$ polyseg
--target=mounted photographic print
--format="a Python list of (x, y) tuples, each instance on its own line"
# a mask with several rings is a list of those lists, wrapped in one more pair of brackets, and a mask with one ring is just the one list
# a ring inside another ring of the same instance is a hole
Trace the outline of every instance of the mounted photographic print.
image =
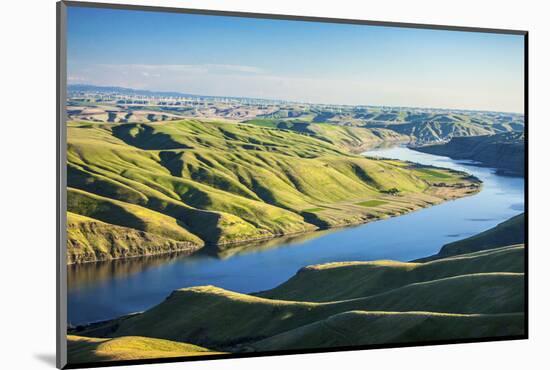
[(70, 368), (290, 354), (527, 338), (526, 232), (527, 130), (527, 31), (518, 31), (90, 3), (60, 2), (58, 12), (58, 368)]

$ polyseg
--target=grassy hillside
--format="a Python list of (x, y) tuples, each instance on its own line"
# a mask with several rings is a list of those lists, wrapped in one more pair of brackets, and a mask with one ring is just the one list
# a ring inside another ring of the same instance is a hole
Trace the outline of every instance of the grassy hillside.
[[(523, 246), (512, 246), (424, 264), (405, 264), (394, 266), (402, 271), (392, 271), (390, 262), (329, 264), (314, 267), (298, 274), (300, 280), (286, 283), (271, 292), (268, 298), (232, 292), (210, 286), (188, 288), (175, 291), (163, 302), (144, 313), (85, 328), (73, 334), (92, 337), (110, 337), (143, 336), (196, 344), (223, 351), (245, 351), (257, 349), (311, 348), (319, 345), (329, 333), (344, 333), (343, 337), (329, 341), (324, 345), (369, 344), (445, 338), (466, 338), (497, 335), (519, 335), (523, 332), (522, 313), (524, 304), (523, 255)], [(328, 286), (325, 294), (323, 287), (331, 279), (347, 293), (342, 296), (335, 288)], [(387, 270), (380, 277), (375, 270), (380, 267)], [(304, 294), (300, 298), (292, 300), (294, 295)], [(403, 324), (396, 326), (395, 320)], [(346, 335), (347, 330), (355, 333)]]
[(258, 118), (244, 122), (245, 123), (263, 127), (275, 128), (281, 130), (298, 132), (315, 137), (320, 140), (325, 141), (343, 149), (358, 153), (368, 148), (384, 142), (406, 142), (410, 140), (409, 136), (402, 135), (392, 130), (383, 128), (370, 128), (351, 126), (344, 126), (326, 123), (317, 123), (305, 121), (301, 119), (276, 119)]
[(390, 289), (395, 289), (410, 284), (421, 283), (437, 279), (442, 279), (454, 276), (493, 272), (507, 272), (520, 273), (524, 270), (523, 245), (516, 245), (490, 250), (461, 255), (454, 258), (446, 258), (427, 263), (402, 262), (390, 261), (356, 262), (342, 262), (304, 267), (294, 276), (286, 282), (274, 289), (255, 294), (260, 297), (287, 300), (302, 300), (314, 302), (325, 302), (357, 298), (382, 293)]
[(106, 361), (135, 360), (151, 358), (164, 358), (184, 356), (197, 356), (217, 354), (205, 348), (185, 343), (175, 342), (152, 338), (139, 337), (103, 338), (92, 338), (69, 335), (67, 342), (68, 361), (70, 364)]
[[(402, 162), (370, 159), (348, 153), (343, 149), (347, 144), (335, 145), (342, 140), (337, 134), (324, 140), (308, 134), (244, 124), (184, 120), (154, 124), (97, 124), (70, 122), (68, 129), (68, 210), (73, 214), (87, 217), (86, 222), (70, 217), (68, 245), (72, 263), (151, 253), (197, 248), (207, 243), (221, 246), (330, 227), (359, 223), (400, 214), (478, 191), (480, 183), (461, 172), (424, 167)], [(122, 227), (137, 230), (129, 242), (116, 237)], [(155, 250), (138, 241), (159, 238), (163, 246)]]
[(438, 254), (418, 261), (428, 261), (477, 251), (481, 251), (508, 245), (515, 244), (524, 243), (525, 239), (525, 229), (524, 212), (486, 231), (468, 238), (444, 245)]
[(188, 235), (184, 231), (182, 240), (177, 240), (151, 232), (141, 231), (142, 227), (131, 228), (110, 224), (87, 217), (68, 212), (67, 228), (68, 240), (68, 252), (67, 259), (68, 263), (78, 263), (138, 256), (145, 256), (173, 252), (184, 252), (191, 253), (200, 247), (202, 243), (198, 238)]
[(349, 346), (405, 343), (420, 343), (428, 341), (462, 339), (475, 339), (489, 337), (516, 335), (523, 332), (524, 315), (520, 313), (509, 314), (475, 315), (446, 314), (427, 312), (382, 312), (350, 311), (335, 315), (323, 320), (276, 335), (249, 345), (247, 351), (267, 351), (281, 349), (302, 349), (329, 348)]
[(428, 153), (447, 156), (456, 159), (465, 159), (474, 160), (482, 163), (483, 165), (497, 168), (498, 172), (504, 174), (523, 176), (525, 171), (525, 157), (524, 132), (508, 132), (494, 135), (490, 135), (482, 133), (478, 134), (487, 136), (459, 137), (455, 137), (446, 144), (431, 145), (415, 148), (416, 150)]

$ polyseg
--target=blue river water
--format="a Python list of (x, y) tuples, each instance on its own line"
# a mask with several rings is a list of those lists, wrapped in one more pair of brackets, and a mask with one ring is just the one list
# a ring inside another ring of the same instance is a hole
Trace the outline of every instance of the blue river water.
[(417, 152), (401, 146), (364, 152), (365, 155), (399, 159), (465, 171), (474, 175), (483, 181), (482, 191), (476, 195), (448, 202), (400, 216), (357, 226), (311, 233), (294, 237), (276, 239), (235, 249), (224, 255), (202, 252), (187, 256), (165, 256), (131, 259), (120, 261), (69, 266), (68, 277), (68, 322), (73, 325), (104, 320), (147, 309), (161, 302), (175, 289), (200, 285), (212, 285), (244, 293), (255, 292), (272, 288), (287, 280), (303, 266), (336, 261), (358, 261), (384, 259), (406, 261), (435, 254), (444, 244), (470, 236), (490, 228), (503, 221), (522, 212), (524, 208), (524, 178), (495, 175), (493, 169), (476, 166), (470, 162), (458, 161), (443, 157)]

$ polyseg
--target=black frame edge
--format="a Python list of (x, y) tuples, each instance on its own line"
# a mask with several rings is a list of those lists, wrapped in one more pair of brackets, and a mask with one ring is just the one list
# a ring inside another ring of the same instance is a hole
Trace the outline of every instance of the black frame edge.
[(524, 326), (524, 333), (527, 340), (529, 336), (529, 258), (529, 201), (529, 142), (528, 138), (529, 134), (529, 77), (529, 35), (527, 31), (524, 36), (524, 148), (524, 205), (524, 246), (524, 292), (525, 296), (524, 309), (524, 317), (525, 321)]

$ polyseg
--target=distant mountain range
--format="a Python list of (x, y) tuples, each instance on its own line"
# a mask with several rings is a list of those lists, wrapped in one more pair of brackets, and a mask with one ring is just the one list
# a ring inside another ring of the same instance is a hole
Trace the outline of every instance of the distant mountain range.
[(266, 101), (278, 102), (283, 100), (245, 97), (223, 96), (205, 95), (184, 93), (180, 92), (155, 91), (142, 89), (136, 89), (113, 86), (101, 86), (82, 84), (68, 84), (67, 89), (68, 93), (88, 93), (111, 94), (131, 95), (151, 97), (168, 97), (191, 98), (222, 99), (236, 99), (243, 100)]

